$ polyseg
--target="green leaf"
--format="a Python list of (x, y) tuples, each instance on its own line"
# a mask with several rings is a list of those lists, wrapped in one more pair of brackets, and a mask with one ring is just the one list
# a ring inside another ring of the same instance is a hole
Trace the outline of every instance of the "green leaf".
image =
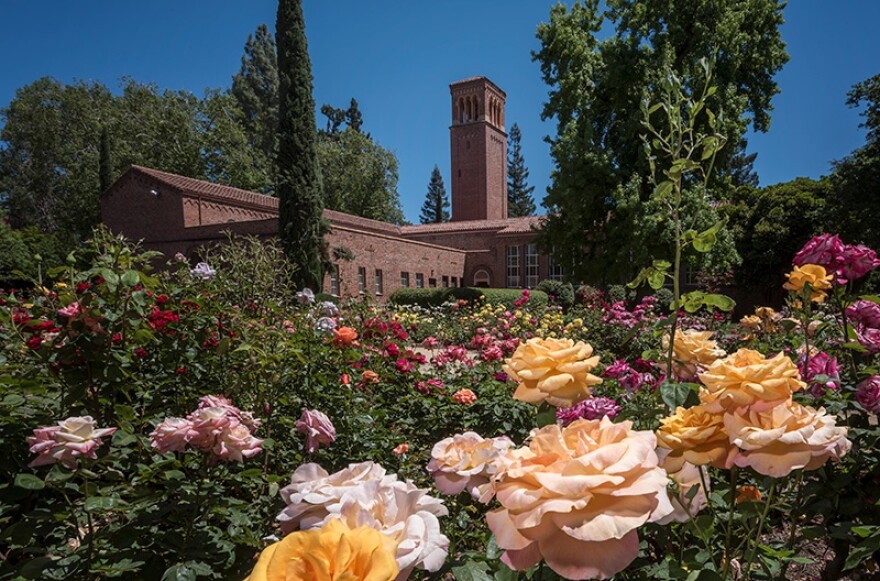
[(666, 276), (665, 272), (660, 271), (656, 270), (652, 270), (647, 276), (647, 280), (650, 287), (654, 290), (658, 290), (663, 287), (665, 282)]
[(45, 488), (45, 482), (34, 474), (26, 473), (21, 473), (16, 476), (14, 482), (15, 486), (30, 490), (39, 490)]
[(460, 566), (452, 568), (453, 577), (458, 581), (494, 581), (489, 573), (488, 565), (484, 562), (469, 561)]
[(664, 382), (660, 387), (660, 392), (662, 400), (672, 411), (678, 407), (686, 405), (690, 399), (692, 402), (695, 396), (698, 402), (697, 392), (693, 387), (694, 384), (682, 383), (674, 383)]
[(659, 183), (656, 187), (654, 191), (654, 196), (661, 198), (665, 197), (672, 193), (674, 186), (673, 181), (666, 180)]
[(713, 306), (723, 311), (732, 311), (736, 304), (734, 300), (726, 295), (716, 294), (707, 294), (704, 298), (705, 305)]
[(537, 427), (539, 428), (556, 423), (556, 408), (545, 402), (541, 404), (538, 410), (536, 421)]
[(111, 510), (125, 504), (121, 499), (113, 497), (90, 497), (85, 502), (84, 507), (87, 512)]
[(121, 280), (122, 284), (129, 287), (134, 287), (140, 282), (140, 278), (138, 272), (133, 270), (128, 270), (122, 275)]

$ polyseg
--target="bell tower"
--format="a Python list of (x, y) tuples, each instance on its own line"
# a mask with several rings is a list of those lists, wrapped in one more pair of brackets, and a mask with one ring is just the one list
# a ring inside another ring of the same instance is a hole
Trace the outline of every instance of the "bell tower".
[(452, 102), (452, 123), (450, 127), (451, 149), (451, 175), (452, 221), (505, 219), (507, 215), (507, 137), (504, 127), (506, 94), (488, 78), (479, 76), (452, 83), (450, 87)]

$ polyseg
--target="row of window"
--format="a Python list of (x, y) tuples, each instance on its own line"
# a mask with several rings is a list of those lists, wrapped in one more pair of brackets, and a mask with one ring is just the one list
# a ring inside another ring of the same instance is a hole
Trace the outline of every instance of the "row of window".
[[(534, 288), (539, 283), (539, 256), (537, 244), (532, 243), (525, 245), (524, 280), (522, 279), (523, 269), (521, 265), (521, 246), (507, 246), (506, 277), (506, 287), (511, 288), (519, 288), (523, 286), (527, 288)], [(564, 275), (561, 265), (555, 262), (551, 255), (549, 279), (563, 281)]]
[[(384, 294), (384, 274), (382, 269), (375, 269), (373, 281), (373, 294), (380, 295)], [(338, 296), (340, 293), (340, 288), (338, 267), (334, 267), (330, 273), (330, 294)], [(465, 281), (456, 276), (441, 276), (441, 284), (443, 288), (463, 286)], [(366, 267), (358, 267), (358, 289), (359, 293), (363, 294), (367, 292), (367, 271)], [(400, 271), (400, 286), (408, 289), (411, 285), (410, 272)], [(425, 288), (425, 278), (423, 273), (415, 273), (414, 280), (415, 288)], [(437, 278), (428, 278), (428, 287), (433, 288), (437, 287)]]

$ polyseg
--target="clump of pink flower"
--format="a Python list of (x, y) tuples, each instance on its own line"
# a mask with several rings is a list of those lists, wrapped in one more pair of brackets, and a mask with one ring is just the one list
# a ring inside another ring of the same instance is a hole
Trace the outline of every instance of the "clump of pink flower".
[(870, 301), (860, 299), (846, 309), (846, 315), (849, 320), (854, 326), (858, 341), (872, 353), (880, 352), (880, 305)]
[(211, 454), (215, 460), (238, 461), (255, 456), (261, 451), (262, 440), (253, 436), (252, 431), (257, 429), (262, 423), (249, 412), (244, 412), (232, 404), (230, 400), (222, 396), (210, 395), (201, 398), (197, 409), (185, 418), (167, 417), (150, 433), (151, 445), (160, 453), (173, 452), (182, 452), (189, 446)]
[(309, 453), (313, 453), (322, 445), (327, 446), (334, 442), (336, 437), (336, 433), (335, 428), (331, 421), (324, 413), (317, 410), (308, 410), (304, 409), (300, 418), (295, 424), (296, 430), (306, 435), (306, 448)]
[(557, 408), (556, 413), (556, 417), (558, 422), (565, 426), (579, 419), (595, 420), (600, 419), (606, 416), (612, 420), (619, 414), (622, 408), (612, 399), (604, 397), (596, 397), (583, 400), (567, 408)]
[(29, 451), (38, 455), (35, 459), (29, 463), (30, 467), (60, 463), (71, 469), (76, 469), (79, 458), (97, 459), (97, 450), (103, 443), (102, 438), (112, 435), (117, 429), (116, 427), (106, 428), (97, 428), (95, 420), (91, 416), (69, 417), (55, 426), (42, 427), (34, 430), (34, 435), (27, 438), (27, 442), (30, 446)]
[(617, 380), (621, 387), (630, 392), (638, 391), (645, 388), (652, 389), (656, 387), (662, 379), (653, 373), (653, 365), (649, 362), (640, 359), (635, 366), (630, 366), (625, 360), (617, 359), (602, 372), (604, 377)]
[(466, 348), (461, 346), (450, 346), (437, 354), (431, 359), (431, 363), (438, 368), (442, 368), (451, 363), (458, 362), (463, 364), (468, 367), (472, 367), (477, 363), (468, 357)]
[(523, 289), (520, 297), (513, 303), (515, 307), (519, 308), (525, 305), (529, 302), (530, 298), (530, 289)]
[(865, 246), (844, 244), (838, 235), (824, 234), (814, 237), (794, 256), (793, 265), (800, 266), (807, 264), (816, 264), (825, 267), (826, 271), (834, 275), (834, 283), (841, 285), (859, 279), (879, 266), (880, 264), (875, 251)]
[(880, 375), (873, 375), (857, 385), (856, 399), (861, 406), (867, 410), (875, 414), (880, 413)]
[(601, 322), (608, 324), (616, 324), (627, 328), (631, 328), (654, 317), (658, 300), (652, 296), (646, 296), (634, 307), (632, 311), (628, 310), (625, 301), (618, 301), (607, 307)]
[[(808, 383), (810, 393), (815, 397), (820, 397), (824, 395), (827, 390), (837, 390), (840, 386), (840, 377), (838, 367), (838, 362), (836, 357), (832, 358), (826, 352), (820, 352), (810, 357), (808, 361), (806, 357), (802, 357), (798, 364), (803, 380)], [(825, 376), (826, 379), (822, 382), (815, 378), (819, 376)]]

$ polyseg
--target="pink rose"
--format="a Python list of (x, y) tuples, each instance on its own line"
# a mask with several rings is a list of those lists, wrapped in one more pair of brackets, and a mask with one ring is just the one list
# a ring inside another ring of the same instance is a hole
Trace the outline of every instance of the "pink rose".
[(856, 280), (862, 277), (876, 268), (880, 266), (880, 262), (875, 251), (863, 245), (846, 245), (843, 254), (843, 263), (840, 270), (845, 278), (849, 280)]
[(150, 435), (151, 442), (151, 446), (159, 452), (163, 454), (170, 451), (178, 452), (182, 452), (190, 441), (194, 438), (198, 437), (199, 432), (194, 429), (193, 422), (188, 419), (180, 418), (170, 417), (164, 419), (154, 430)]
[(868, 411), (876, 414), (880, 412), (880, 375), (874, 375), (863, 381), (857, 386), (856, 399), (860, 405)]
[(192, 422), (193, 435), (190, 440), (191, 445), (203, 450), (209, 450), (213, 448), (217, 438), (230, 424), (234, 419), (230, 413), (229, 408), (217, 406), (198, 409), (187, 418)]
[(330, 419), (323, 413), (317, 410), (304, 410), (301, 417), (295, 424), (296, 430), (302, 433), (306, 434), (306, 448), (309, 453), (313, 453), (322, 445), (328, 445), (335, 441), (336, 437), (336, 431)]
[(853, 323), (865, 325), (872, 328), (880, 328), (880, 305), (874, 302), (860, 299), (851, 305), (846, 310), (846, 315)]
[(57, 310), (58, 315), (66, 318), (71, 319), (82, 313), (81, 308), (78, 302), (74, 302), (69, 305)]
[(32, 467), (51, 464), (58, 462), (69, 468), (76, 469), (79, 457), (97, 459), (96, 449), (103, 443), (102, 438), (113, 434), (118, 428), (106, 428), (96, 429), (96, 421), (90, 415), (81, 417), (71, 417), (54, 426), (39, 428), (34, 430), (34, 436), (26, 438), (31, 452), (38, 455), (28, 466)]
[(844, 244), (838, 235), (831, 235), (826, 233), (819, 236), (814, 237), (809, 241), (805, 245), (801, 250), (797, 252), (793, 260), (793, 265), (800, 266), (808, 264), (816, 264), (824, 266), (829, 270), (833, 270), (831, 267), (840, 262), (844, 251)]
[(244, 458), (250, 458), (261, 452), (261, 445), (264, 441), (253, 436), (248, 428), (243, 424), (235, 422), (226, 429), (221, 432), (212, 451), (217, 458), (224, 461), (243, 461)]

